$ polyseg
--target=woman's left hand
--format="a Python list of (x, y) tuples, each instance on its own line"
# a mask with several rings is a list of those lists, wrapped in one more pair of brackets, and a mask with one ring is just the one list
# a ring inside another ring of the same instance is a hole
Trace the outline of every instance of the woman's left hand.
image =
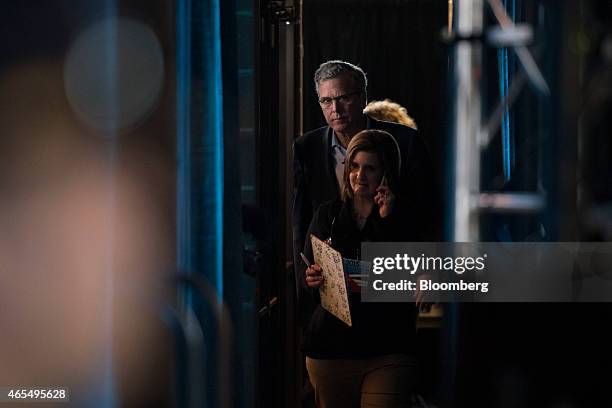
[(393, 210), (395, 200), (395, 196), (391, 190), (386, 183), (386, 180), (383, 180), (383, 183), (378, 187), (376, 191), (377, 193), (374, 198), (374, 202), (379, 206), (379, 213), (381, 218), (384, 218), (391, 214)]

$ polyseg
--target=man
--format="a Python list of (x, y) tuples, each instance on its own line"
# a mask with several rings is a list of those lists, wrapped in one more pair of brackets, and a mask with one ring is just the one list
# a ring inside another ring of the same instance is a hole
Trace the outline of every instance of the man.
[[(348, 144), (352, 137), (363, 129), (380, 129), (391, 133), (398, 143), (401, 152), (400, 191), (396, 192), (398, 206), (406, 216), (403, 221), (414, 241), (426, 241), (435, 239), (435, 217), (433, 211), (436, 199), (433, 172), (428, 152), (416, 131), (403, 125), (375, 120), (363, 114), (367, 101), (367, 78), (362, 69), (347, 62), (336, 60), (323, 63), (315, 73), (314, 80), (318, 98), (327, 126), (307, 133), (296, 140), (293, 147), (294, 159), (293, 232), (294, 262), (302, 262), (299, 254), (303, 249), (307, 231), (313, 215), (321, 203), (338, 198), (342, 181), (343, 164)], [(298, 322), (305, 324), (313, 307), (310, 296), (304, 296), (305, 285), (300, 276), (295, 276), (298, 295)]]

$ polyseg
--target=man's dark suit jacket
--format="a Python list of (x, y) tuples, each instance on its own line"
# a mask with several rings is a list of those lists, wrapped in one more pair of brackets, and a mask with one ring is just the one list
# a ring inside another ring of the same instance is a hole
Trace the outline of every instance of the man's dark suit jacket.
[[(435, 209), (438, 205), (437, 189), (435, 185), (435, 178), (429, 154), (423, 142), (415, 130), (399, 124), (374, 120), (369, 118), (370, 129), (379, 129), (389, 132), (397, 141), (401, 152), (402, 162), (400, 177), (400, 191), (395, 193), (397, 197), (396, 205), (402, 205), (405, 227), (413, 241), (435, 241), (438, 222)], [(331, 149), (333, 130), (328, 125), (307, 133), (297, 139), (293, 146), (294, 192), (293, 199), (293, 238), (294, 262), (302, 262), (299, 252), (303, 250), (307, 232), (314, 213), (322, 203), (338, 198), (340, 193), (335, 171)], [(310, 295), (303, 296), (304, 288), (300, 276), (296, 276), (296, 287), (298, 295), (298, 321), (305, 323), (311, 311)]]

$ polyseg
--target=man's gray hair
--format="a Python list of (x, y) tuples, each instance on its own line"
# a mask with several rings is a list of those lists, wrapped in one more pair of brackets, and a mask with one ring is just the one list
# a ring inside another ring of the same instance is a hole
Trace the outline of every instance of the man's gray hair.
[(314, 74), (314, 81), (317, 94), (319, 96), (319, 86), (321, 82), (338, 77), (343, 74), (347, 74), (353, 79), (360, 90), (367, 94), (367, 78), (365, 72), (359, 67), (351, 63), (340, 60), (331, 60), (321, 64)]

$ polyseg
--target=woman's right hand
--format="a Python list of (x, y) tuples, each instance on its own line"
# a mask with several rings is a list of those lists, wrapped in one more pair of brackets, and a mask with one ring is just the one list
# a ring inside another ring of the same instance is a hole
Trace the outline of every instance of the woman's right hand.
[(380, 185), (376, 191), (377, 193), (374, 198), (374, 202), (379, 206), (379, 214), (381, 218), (384, 218), (391, 214), (393, 210), (395, 200), (395, 196), (387, 184), (386, 177), (383, 178)]
[(306, 283), (308, 287), (318, 289), (323, 283), (322, 268), (317, 264), (309, 266), (306, 270)]

